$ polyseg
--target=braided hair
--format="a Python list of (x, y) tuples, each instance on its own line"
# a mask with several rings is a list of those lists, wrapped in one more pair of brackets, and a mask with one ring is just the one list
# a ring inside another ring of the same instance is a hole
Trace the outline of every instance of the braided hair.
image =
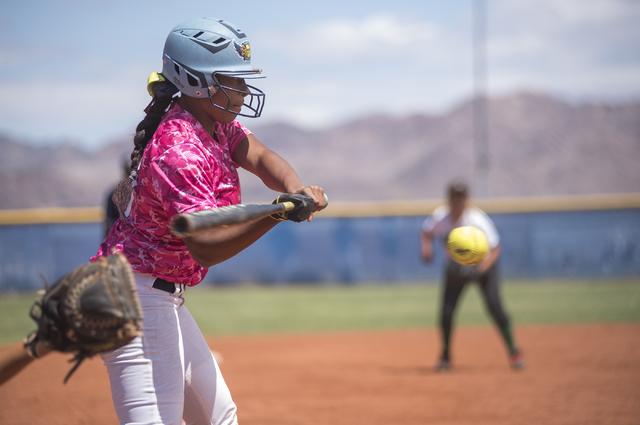
[(153, 97), (152, 101), (145, 111), (147, 115), (138, 125), (134, 137), (134, 149), (131, 155), (130, 173), (128, 177), (120, 181), (114, 190), (112, 199), (118, 210), (121, 218), (125, 218), (125, 212), (132, 194), (133, 183), (137, 177), (137, 170), (146, 146), (153, 136), (174, 98), (174, 96), (178, 91), (177, 87), (170, 82), (161, 78), (160, 80), (149, 84), (148, 88)]

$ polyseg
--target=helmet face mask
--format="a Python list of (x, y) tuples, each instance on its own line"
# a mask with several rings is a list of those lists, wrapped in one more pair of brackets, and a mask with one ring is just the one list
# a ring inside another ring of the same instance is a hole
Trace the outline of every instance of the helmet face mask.
[[(265, 95), (263, 91), (251, 85), (246, 84), (247, 90), (245, 91), (220, 84), (216, 75), (227, 75), (224, 73), (214, 73), (212, 77), (215, 85), (208, 88), (209, 97), (211, 104), (217, 108), (245, 117), (257, 118), (261, 115), (264, 104)], [(231, 99), (227, 91), (235, 92), (244, 95), (245, 101), (243, 106), (252, 112), (246, 113), (238, 113), (229, 109), (231, 105)], [(212, 96), (217, 92), (218, 87), (227, 99), (227, 105), (224, 107), (213, 102)], [(234, 78), (243, 78), (238, 76), (229, 77)]]
[[(246, 117), (259, 117), (263, 109), (265, 94), (255, 87), (247, 85), (247, 91), (245, 92), (219, 84), (217, 75), (243, 79), (264, 78), (260, 69), (251, 66), (251, 50), (249, 42), (245, 34), (233, 24), (222, 20), (209, 18), (201, 18), (187, 21), (177, 25), (170, 33), (166, 41), (163, 54), (163, 75), (179, 89), (182, 95), (197, 98), (209, 97), (212, 104), (221, 109)], [(244, 106), (250, 111), (246, 113), (239, 113), (229, 110), (231, 100), (227, 90), (241, 93), (246, 96)], [(218, 86), (229, 100), (226, 107), (214, 104), (211, 98)]]

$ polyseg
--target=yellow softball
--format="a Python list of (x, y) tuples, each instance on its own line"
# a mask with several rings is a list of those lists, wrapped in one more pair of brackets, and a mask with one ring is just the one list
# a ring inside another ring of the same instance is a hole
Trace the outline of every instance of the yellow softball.
[(447, 244), (447, 249), (450, 256), (453, 260), (461, 264), (470, 266), (479, 264), (485, 258), (489, 251), (489, 244), (484, 232), (477, 228), (472, 226), (462, 226), (451, 231), (448, 237)]

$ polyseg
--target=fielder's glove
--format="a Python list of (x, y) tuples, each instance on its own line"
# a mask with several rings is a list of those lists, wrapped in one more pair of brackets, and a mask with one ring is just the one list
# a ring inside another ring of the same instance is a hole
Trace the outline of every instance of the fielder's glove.
[(270, 216), (275, 220), (280, 221), (290, 220), (296, 222), (301, 222), (307, 220), (312, 214), (315, 204), (311, 196), (303, 194), (282, 194), (271, 203), (274, 204), (285, 202), (290, 202), (294, 203), (295, 207), (293, 210), (276, 213)]
[(32, 357), (38, 357), (36, 347), (37, 343), (47, 343), (55, 351), (75, 353), (75, 357), (69, 361), (76, 363), (64, 379), (65, 383), (85, 358), (123, 346), (140, 334), (142, 314), (139, 300), (135, 291), (135, 284), (129, 263), (121, 253), (115, 252), (112, 256), (98, 258), (95, 262), (82, 265), (67, 274), (49, 288), (45, 280), (45, 293), (42, 299), (35, 302), (30, 311), (30, 317), (38, 324), (38, 330), (31, 333), (26, 339), (24, 345)]

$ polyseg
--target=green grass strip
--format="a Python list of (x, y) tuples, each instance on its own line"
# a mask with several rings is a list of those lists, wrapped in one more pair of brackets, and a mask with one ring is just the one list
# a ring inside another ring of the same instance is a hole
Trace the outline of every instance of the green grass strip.
[[(427, 283), (399, 284), (324, 285), (306, 286), (301, 285), (216, 287), (207, 286), (191, 288), (185, 294), (186, 304), (205, 335), (227, 335), (320, 332), (398, 329), (433, 327), (437, 325), (441, 291), (440, 285)], [(640, 322), (640, 277), (630, 279), (507, 281), (501, 288), (505, 307), (515, 324)], [(0, 345), (21, 341), (36, 325), (28, 316), (28, 312), (36, 297), (35, 293), (12, 294), (5, 293), (0, 296)], [(462, 296), (456, 314), (456, 324), (461, 325), (488, 325), (490, 321), (477, 286), (471, 285)]]

